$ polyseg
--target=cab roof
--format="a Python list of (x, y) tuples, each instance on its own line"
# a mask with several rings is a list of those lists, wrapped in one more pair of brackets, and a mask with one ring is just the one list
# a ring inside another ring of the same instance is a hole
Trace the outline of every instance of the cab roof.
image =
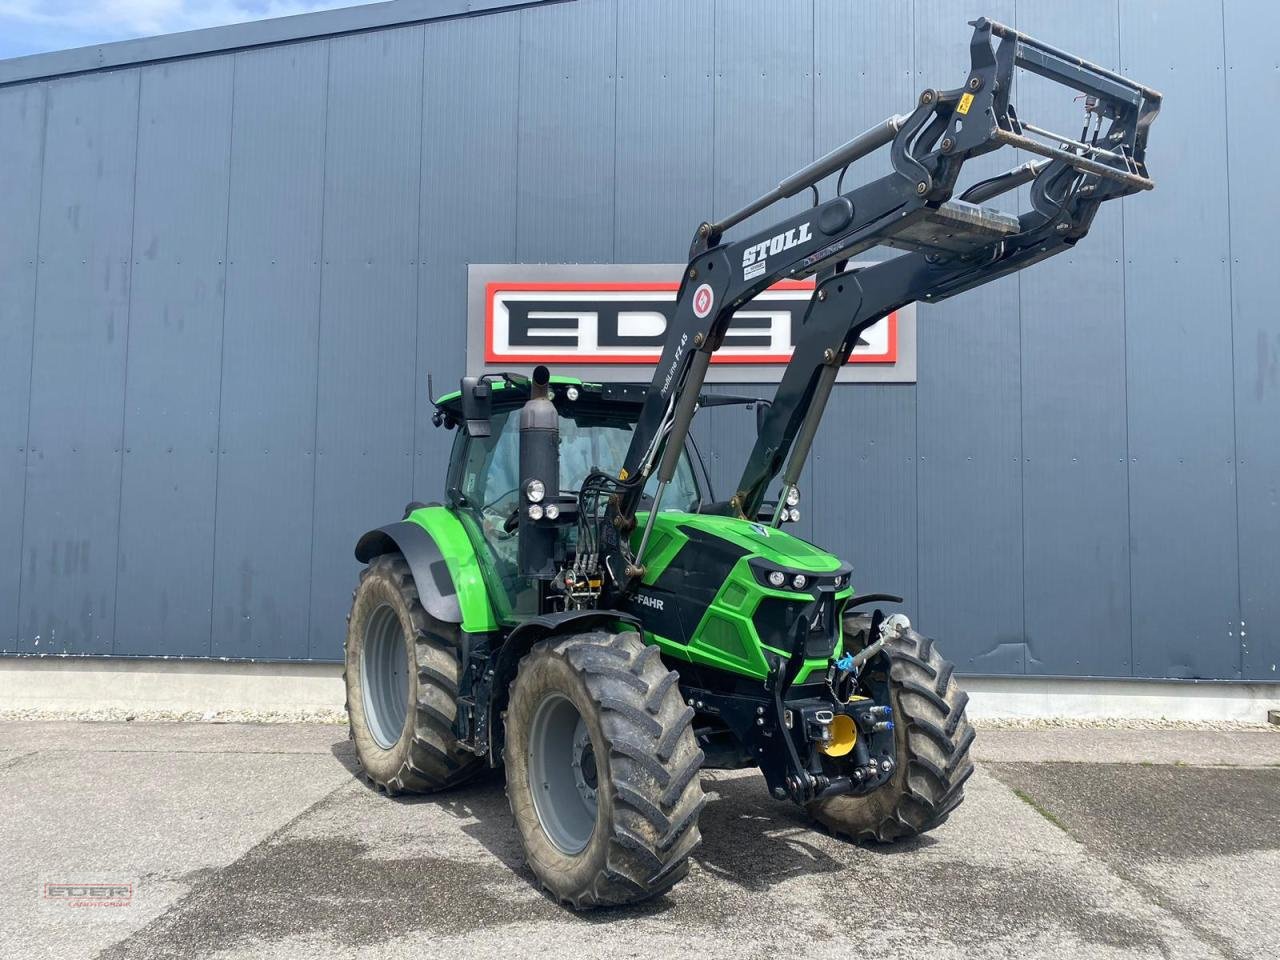
[[(549, 378), (551, 387), (576, 387), (582, 400), (614, 406), (620, 405), (638, 408), (643, 404), (649, 388), (649, 384), (631, 383), (608, 383), (588, 382), (572, 376), (553, 375)], [(529, 398), (531, 381), (523, 374), (500, 373), (492, 375), (491, 385), (494, 406), (508, 407), (524, 403)], [(702, 393), (699, 398), (699, 405), (704, 407), (728, 405), (742, 405), (769, 401), (756, 397)], [(432, 401), (437, 409), (455, 419), (461, 417), (461, 390), (454, 390)]]

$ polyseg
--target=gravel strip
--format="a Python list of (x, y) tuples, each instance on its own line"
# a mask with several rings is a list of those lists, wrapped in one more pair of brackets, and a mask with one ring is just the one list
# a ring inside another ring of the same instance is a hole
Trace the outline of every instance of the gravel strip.
[[(48, 721), (59, 720), (116, 722), (131, 721), (207, 722), (216, 723), (296, 723), (348, 725), (346, 711), (281, 711), (259, 712), (238, 710), (195, 712), (111, 709), (70, 710), (22, 709), (18, 710), (0, 710), (0, 721)], [(1280, 725), (1224, 720), (1190, 721), (1186, 720), (1043, 718), (985, 718), (972, 721), (977, 729), (1002, 730), (1090, 729), (1260, 731), (1280, 734)]]
[(1174, 730), (1261, 731), (1280, 733), (1280, 726), (1266, 723), (1229, 720), (1128, 719), (1124, 718), (1094, 719), (1070, 718), (984, 718), (971, 721), (974, 728), (996, 730), (1083, 729)]
[(341, 725), (346, 727), (348, 720), (346, 711), (251, 711), (235, 710), (198, 712), (192, 711), (131, 710), (112, 708), (111, 709), (65, 710), (30, 709), (0, 710), (0, 722), (13, 721), (55, 721), (60, 720), (113, 722), (138, 721), (293, 724), (299, 723)]

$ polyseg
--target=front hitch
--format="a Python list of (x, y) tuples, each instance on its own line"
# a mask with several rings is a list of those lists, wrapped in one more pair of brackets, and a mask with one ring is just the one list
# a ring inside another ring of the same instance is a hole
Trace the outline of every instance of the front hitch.
[[(771, 675), (774, 707), (787, 752), (787, 770), (781, 790), (773, 789), (774, 796), (784, 796), (802, 805), (816, 799), (874, 789), (890, 778), (895, 766), (891, 738), (889, 752), (873, 758), (867, 742), (885, 734), (892, 738), (894, 726), (892, 705), (851, 697), (863, 668), (882, 650), (887, 640), (910, 626), (906, 617), (898, 614), (885, 618), (878, 608), (872, 616), (868, 645), (854, 654), (846, 654), (832, 664), (827, 676), (834, 703), (817, 700), (788, 704), (787, 697), (804, 661), (803, 637), (809, 626), (804, 617), (799, 618), (793, 632), (791, 657), (777, 662)], [(853, 767), (849, 774), (831, 777), (822, 772), (820, 753), (835, 759), (853, 753)], [(845, 686), (851, 695), (842, 699), (834, 693)], [(808, 764), (800, 757), (800, 746), (808, 747)]]

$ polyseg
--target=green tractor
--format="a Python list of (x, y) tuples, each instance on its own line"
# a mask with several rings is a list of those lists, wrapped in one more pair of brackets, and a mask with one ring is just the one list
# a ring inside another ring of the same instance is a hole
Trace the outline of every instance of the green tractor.
[[(651, 384), (593, 384), (536, 370), (463, 378), (460, 390), (435, 400), (435, 424), (456, 434), (441, 503), (409, 505), (402, 520), (364, 534), (354, 552), (364, 568), (349, 617), (345, 675), (352, 736), (364, 776), (390, 794), (446, 790), (500, 765), (527, 863), (559, 902), (578, 908), (631, 903), (665, 892), (687, 874), (705, 801), (700, 770), (758, 767), (773, 798), (801, 805), (823, 828), (857, 841), (888, 842), (936, 828), (962, 800), (974, 734), (951, 664), (899, 614), (885, 615), (874, 605), (901, 598), (855, 592), (848, 563), (783, 528), (799, 516), (799, 477), (840, 368), (868, 326), (910, 302), (941, 300), (1068, 249), (1086, 234), (1100, 202), (1151, 188), (1144, 161), (1147, 131), (1160, 106), (1159, 93), (989, 20), (975, 21), (969, 76), (955, 91), (925, 90), (912, 114), (889, 118), (788, 178), (774, 190), (721, 221), (699, 225)], [(815, 276), (815, 290), (773, 400), (704, 394), (707, 367), (735, 311), (780, 279)], [(728, 402), (756, 407), (758, 436), (733, 495), (716, 500), (688, 432), (698, 408)], [(1020, 121), (1008, 99), (1016, 66), (1084, 93), (1085, 132), (1075, 141)], [(886, 145), (894, 169), (879, 179), (821, 202), (817, 182)], [(1043, 155), (953, 196), (962, 164), (1005, 145)], [(734, 242), (724, 232), (779, 200), (812, 189), (814, 206)], [(1015, 217), (982, 204), (1029, 183), (1030, 210)], [(879, 245), (903, 252), (873, 265), (851, 264), (851, 257)], [(780, 478), (776, 501), (765, 490)]]

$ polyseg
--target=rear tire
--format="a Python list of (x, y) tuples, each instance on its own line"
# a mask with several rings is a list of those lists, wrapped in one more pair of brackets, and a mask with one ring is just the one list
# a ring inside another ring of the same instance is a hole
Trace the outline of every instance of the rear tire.
[(460, 748), (454, 734), (460, 671), (458, 626), (435, 620), (423, 609), (408, 563), (398, 553), (378, 556), (362, 572), (348, 620), (344, 677), (350, 730), (360, 765), (367, 779), (390, 794), (434, 792), (461, 784), (483, 769), (484, 760)]
[(691, 729), (694, 712), (680, 697), (677, 674), (666, 669), (655, 646), (645, 646), (637, 633), (592, 632), (540, 641), (523, 659), (512, 687), (506, 718), (505, 764), (508, 797), (529, 865), (542, 885), (560, 902), (577, 909), (634, 903), (664, 893), (688, 873), (690, 854), (701, 840), (697, 821), (705, 802), (698, 775), (704, 758)]
[[(896, 766), (890, 781), (867, 796), (838, 796), (811, 802), (806, 808), (813, 818), (832, 832), (860, 842), (890, 842), (924, 833), (941, 825), (963, 799), (963, 785), (974, 770), (969, 751), (975, 734), (964, 713), (968, 698), (955, 682), (953, 665), (940, 656), (932, 640), (907, 627), (892, 635), (867, 670), (887, 667), (895, 735)], [(846, 618), (843, 631), (851, 647), (866, 646), (871, 617), (861, 614)]]

